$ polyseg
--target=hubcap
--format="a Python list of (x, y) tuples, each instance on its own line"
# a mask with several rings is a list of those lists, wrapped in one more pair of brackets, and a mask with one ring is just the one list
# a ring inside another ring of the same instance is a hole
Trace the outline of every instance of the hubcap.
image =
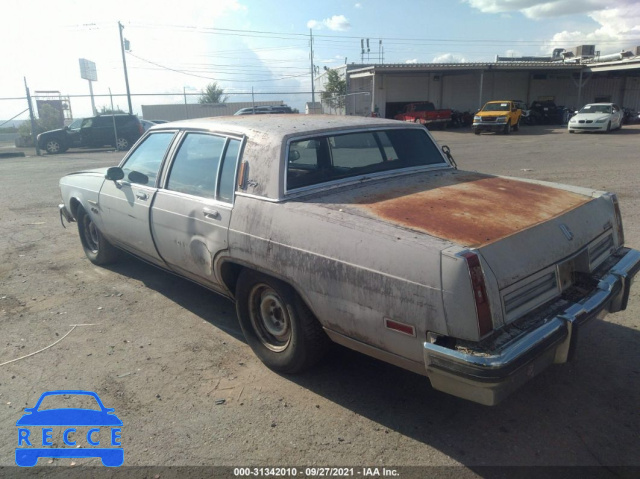
[(60, 148), (59, 143), (55, 141), (52, 141), (47, 143), (47, 151), (51, 152), (52, 153), (56, 153), (58, 152)]
[(87, 245), (94, 253), (98, 251), (99, 245), (99, 240), (98, 231), (93, 221), (86, 215), (84, 222), (84, 234)]
[(265, 284), (257, 284), (251, 291), (249, 299), (249, 312), (252, 325), (261, 343), (269, 349), (275, 352), (280, 352), (286, 349), (289, 344), (291, 337), (291, 322), (289, 313), (284, 302), (278, 294), (269, 286)]
[(128, 148), (128, 141), (124, 138), (118, 138), (117, 143), (117, 147), (120, 151), (121, 150)]

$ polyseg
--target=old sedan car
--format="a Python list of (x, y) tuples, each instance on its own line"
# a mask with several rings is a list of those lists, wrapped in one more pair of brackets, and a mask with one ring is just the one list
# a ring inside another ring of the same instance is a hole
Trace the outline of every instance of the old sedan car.
[(435, 389), (491, 406), (551, 364), (567, 362), (576, 345), (577, 331), (589, 320), (626, 308), (631, 280), (640, 267), (640, 252), (625, 248), (618, 200), (614, 194), (543, 182), (502, 177), (457, 170), (447, 147), (440, 150), (424, 126), (381, 119), (327, 116), (253, 115), (177, 122), (152, 128), (118, 166), (70, 174), (60, 181), (63, 200), (60, 211), (68, 221), (77, 221), (83, 249), (95, 265), (115, 260), (119, 248), (235, 300), (238, 318), (248, 344), (267, 366), (282, 373), (300, 372), (320, 360), (330, 340), (428, 377)]
[(612, 103), (595, 103), (586, 105), (571, 118), (568, 123), (568, 129), (569, 133), (574, 133), (577, 131), (593, 131), (608, 132), (614, 129), (621, 129), (623, 122), (623, 111), (616, 105)]

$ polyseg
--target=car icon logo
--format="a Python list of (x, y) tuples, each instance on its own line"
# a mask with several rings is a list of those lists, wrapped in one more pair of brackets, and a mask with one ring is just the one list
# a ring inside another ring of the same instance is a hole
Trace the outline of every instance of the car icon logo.
[[(124, 453), (120, 443), (122, 422), (114, 413), (114, 408), (106, 408), (95, 392), (80, 390), (58, 390), (43, 393), (33, 408), (24, 408), (25, 414), (17, 421), (18, 431), (18, 446), (15, 451), (15, 460), (17, 465), (23, 467), (31, 467), (36, 465), (39, 458), (43, 457), (54, 458), (88, 458), (99, 457), (105, 467), (120, 467), (124, 461)], [(49, 409), (42, 407), (43, 401), (56, 396), (62, 396), (66, 399), (74, 396), (87, 401), (97, 409), (70, 407)], [(63, 443), (68, 447), (56, 447)], [(83, 447), (86, 441), (87, 447)]]

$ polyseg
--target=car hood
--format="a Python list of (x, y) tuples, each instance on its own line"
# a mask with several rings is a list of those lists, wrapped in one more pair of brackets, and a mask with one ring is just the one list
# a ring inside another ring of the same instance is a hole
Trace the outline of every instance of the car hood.
[(481, 111), (477, 113), (476, 112), (476, 116), (489, 116), (504, 115), (508, 115), (510, 112), (510, 110), (498, 110), (494, 111)]
[(42, 135), (43, 136), (51, 134), (65, 133), (69, 130), (63, 128), (62, 129), (58, 129), (50, 130), (40, 133), (38, 136)]
[(576, 115), (571, 119), (580, 120), (594, 120), (594, 121), (601, 118), (608, 118), (612, 115), (608, 113), (580, 113)]
[(68, 408), (64, 409), (51, 409), (25, 414), (16, 423), (17, 426), (122, 426), (122, 422), (116, 415), (107, 413), (102, 411), (87, 409), (79, 409)]
[(70, 173), (65, 176), (81, 175), (85, 175), (104, 176), (106, 173), (109, 167), (101, 167), (103, 168), (88, 169)]

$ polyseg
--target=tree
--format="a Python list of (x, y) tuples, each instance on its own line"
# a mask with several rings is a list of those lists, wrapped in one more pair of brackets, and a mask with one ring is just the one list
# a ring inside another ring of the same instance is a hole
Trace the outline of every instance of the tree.
[(229, 97), (225, 93), (224, 89), (217, 84), (217, 82), (212, 82), (202, 91), (201, 95), (198, 100), (200, 104), (206, 104), (225, 103)]
[[(61, 128), (60, 119), (60, 111), (50, 105), (44, 104), (39, 109), (40, 118), (35, 120), (36, 135), (43, 132)], [(24, 121), (18, 129), (19, 135), (26, 141), (32, 137), (31, 125), (31, 121)]]
[(108, 114), (122, 114), (127, 113), (118, 107), (114, 108), (116, 109), (108, 108), (109, 107), (103, 105), (100, 109), (100, 110), (99, 114), (103, 115)]
[(341, 77), (337, 70), (331, 69), (327, 71), (327, 82), (325, 86), (325, 90), (322, 94), (322, 101), (326, 103), (333, 108), (342, 108), (344, 107), (346, 91), (347, 89), (346, 80), (341, 78)]

